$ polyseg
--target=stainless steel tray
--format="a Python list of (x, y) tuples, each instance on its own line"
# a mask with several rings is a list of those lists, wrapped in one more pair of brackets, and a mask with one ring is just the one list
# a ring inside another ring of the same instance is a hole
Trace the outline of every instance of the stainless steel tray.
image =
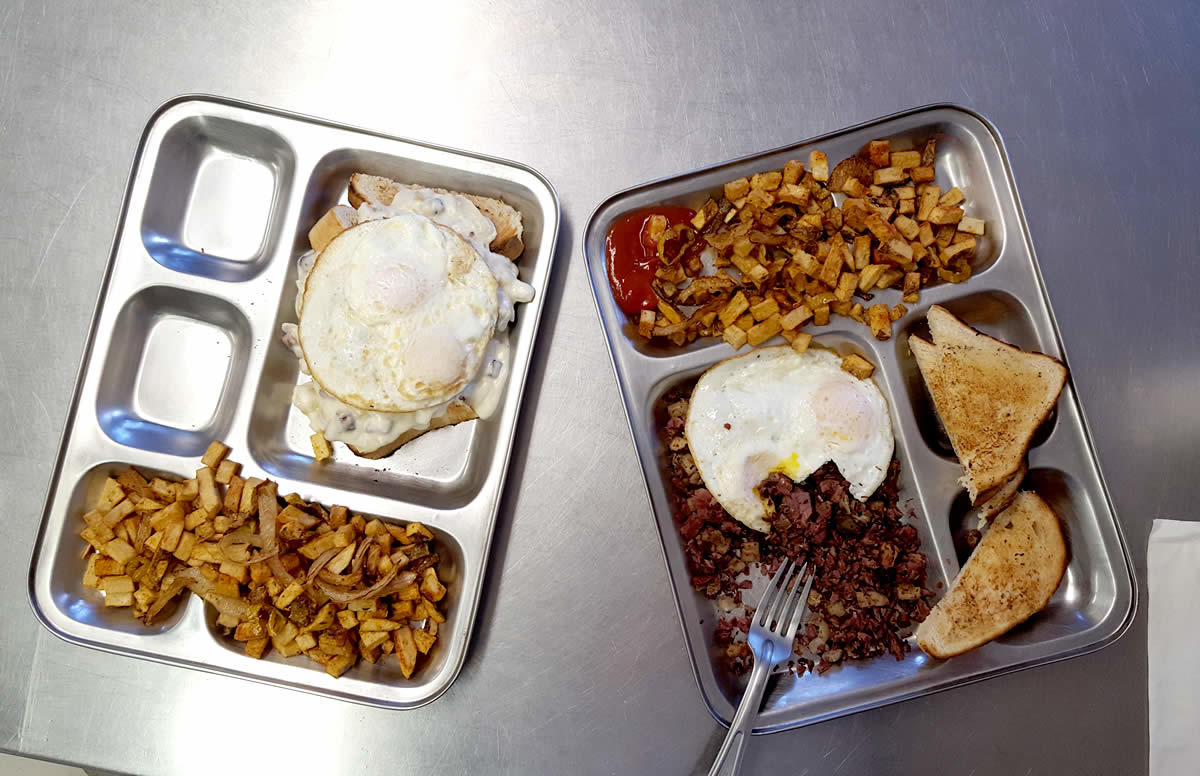
[[(719, 721), (729, 724), (742, 688), (721, 673), (710, 651), (717, 610), (711, 602), (693, 590), (666, 486), (665, 458), (653, 420), (654, 403), (668, 388), (732, 354), (725, 342), (698, 341), (680, 350), (652, 347), (629, 336), (629, 323), (615, 303), (605, 276), (605, 236), (615, 220), (633, 209), (664, 203), (698, 207), (726, 181), (763, 170), (781, 168), (788, 159), (806, 159), (809, 149), (823, 150), (833, 163), (855, 153), (871, 139), (890, 138), (896, 148), (938, 137), (937, 181), (945, 189), (956, 184), (966, 193), (969, 214), (987, 219), (989, 234), (981, 244), (973, 277), (964, 285), (942, 284), (923, 290), (888, 342), (875, 341), (864, 326), (839, 317), (828, 327), (810, 327), (815, 344), (864, 355), (878, 366), (874, 378), (891, 403), (897, 455), (904, 469), (901, 492), (920, 517), (918, 527), (929, 562), (927, 587), (942, 591), (960, 569), (951, 534), (970, 506), (957, 481), (961, 472), (905, 342), (908, 333), (925, 331), (924, 312), (939, 303), (982, 330), (1026, 349), (1035, 349), (1067, 360), (1050, 308), (1002, 141), (996, 129), (978, 114), (955, 106), (939, 105), (904, 112), (790, 146), (632, 188), (610, 197), (595, 210), (585, 232), (585, 260), (655, 517), (695, 673), (706, 703)], [(781, 673), (760, 717), (759, 734), (788, 729), (1095, 650), (1117, 639), (1132, 621), (1137, 596), (1132, 567), (1095, 456), (1088, 428), (1072, 384), (1068, 382), (1056, 409), (1030, 450), (1027, 486), (1035, 488), (1060, 514), (1069, 537), (1071, 557), (1064, 581), (1047, 608), (1029, 622), (984, 647), (945, 662), (929, 659), (914, 647), (902, 662), (888, 656), (844, 665), (819, 676)], [(899, 289), (880, 292), (877, 301), (899, 304)]]
[[(168, 102), (151, 118), (138, 149), (46, 505), (31, 569), (30, 591), (34, 612), (51, 631), (69, 641), (115, 652), (229, 674), (380, 706), (410, 708), (427, 703), (446, 690), (462, 667), (477, 607), (538, 322), (543, 307), (559, 222), (559, 201), (547, 180), (520, 164), (386, 136), (289, 113), (218, 98), (187, 96)], [(311, 661), (271, 657), (257, 662), (215, 634), (215, 611), (195, 596), (169, 621), (148, 629), (123, 610), (104, 609), (99, 593), (81, 586), (79, 518), (106, 475), (126, 463), (154, 471), (190, 477), (210, 439), (226, 440), (249, 473), (277, 480), (282, 491), (387, 519), (420, 520), (433, 527), (449, 580), (447, 621), (431, 661), (405, 680), (395, 659), (360, 665), (336, 680)], [(307, 232), (319, 216), (345, 196), (349, 173), (357, 171), (502, 198), (524, 215), (526, 249), (519, 261), (521, 277), (536, 288), (536, 299), (520, 308), (511, 330), (512, 372), (495, 416), (431, 432), (378, 462), (355, 457), (344, 449), (320, 465), (312, 459), (307, 422), (289, 401), (299, 377), (297, 360), (281, 341), (280, 323), (294, 320), (296, 258), (308, 248)]]

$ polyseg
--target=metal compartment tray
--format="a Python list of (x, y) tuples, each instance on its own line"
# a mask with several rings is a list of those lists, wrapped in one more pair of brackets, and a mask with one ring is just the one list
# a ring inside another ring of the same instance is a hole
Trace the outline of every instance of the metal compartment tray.
[[(903, 466), (902, 495), (919, 516), (917, 525), (928, 561), (928, 588), (943, 592), (960, 569), (952, 539), (952, 525), (961, 521), (970, 504), (957, 481), (961, 472), (906, 343), (908, 333), (925, 333), (924, 312), (934, 303), (943, 305), (975, 327), (1025, 349), (1035, 349), (1066, 360), (1035, 257), (1008, 161), (998, 131), (981, 116), (956, 106), (940, 105), (915, 109), (793, 145), (628, 189), (607, 199), (594, 211), (585, 232), (585, 260), (662, 544), (694, 670), (705, 701), (720, 722), (729, 724), (743, 685), (723, 675), (711, 650), (716, 606), (692, 588), (666, 485), (666, 461), (653, 419), (654, 403), (670, 387), (732, 354), (727, 343), (699, 340), (683, 348), (654, 347), (630, 335), (632, 328), (616, 304), (606, 279), (604, 239), (612, 224), (628, 211), (661, 203), (698, 207), (726, 181), (782, 166), (788, 159), (806, 159), (809, 150), (824, 150), (832, 163), (858, 152), (870, 139), (889, 138), (895, 148), (914, 147), (929, 136), (938, 138), (937, 182), (944, 189), (957, 185), (966, 193), (969, 214), (987, 219), (988, 232), (973, 263), (975, 274), (964, 285), (940, 284), (922, 290), (919, 301), (894, 326), (895, 335), (887, 343), (874, 340), (865, 326), (837, 316), (828, 327), (809, 327), (815, 343), (843, 353), (858, 352), (878, 366), (874, 378), (891, 405), (897, 454)], [(931, 660), (914, 647), (901, 662), (887, 656), (840, 666), (821, 676), (782, 673), (762, 710), (758, 734), (788, 729), (1095, 650), (1117, 639), (1131, 623), (1137, 598), (1132, 566), (1096, 459), (1088, 428), (1072, 384), (1068, 381), (1055, 412), (1036, 436), (1025, 487), (1034, 487), (1061, 516), (1072, 555), (1065, 578), (1048, 607), (1029, 621), (988, 645), (951, 660)], [(899, 289), (881, 291), (876, 300), (892, 305), (901, 302)]]
[[(70, 642), (392, 708), (411, 708), (431, 701), (448, 688), (462, 666), (475, 616), (532, 349), (549, 277), (559, 221), (558, 199), (550, 183), (530, 168), (515, 163), (377, 134), (302, 116), (219, 98), (187, 95), (168, 102), (152, 116), (139, 145), (47, 500), (29, 576), (34, 612), (51, 631)], [(449, 581), (447, 621), (431, 661), (405, 680), (396, 661), (364, 662), (336, 680), (311, 661), (270, 656), (256, 661), (215, 632), (215, 610), (194, 596), (164, 623), (144, 627), (123, 610), (105, 609), (99, 592), (82, 587), (78, 520), (107, 474), (126, 464), (181, 477), (191, 476), (210, 439), (225, 440), (248, 474), (275, 479), (283, 492), (387, 519), (420, 520), (432, 527)], [(495, 415), (426, 434), (380, 461), (357, 458), (339, 444), (334, 459), (318, 464), (312, 458), (307, 420), (289, 401), (300, 376), (297, 360), (281, 340), (280, 324), (294, 320), (296, 258), (308, 248), (307, 232), (324, 211), (345, 197), (349, 174), (356, 171), (503, 199), (523, 213), (526, 248), (518, 263), (521, 277), (537, 290), (509, 331), (512, 371)]]

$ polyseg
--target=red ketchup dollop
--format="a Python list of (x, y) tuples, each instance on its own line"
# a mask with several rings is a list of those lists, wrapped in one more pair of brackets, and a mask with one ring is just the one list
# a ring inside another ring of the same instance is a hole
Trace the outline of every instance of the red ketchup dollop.
[(606, 238), (607, 273), (609, 282), (618, 306), (630, 316), (637, 316), (641, 310), (656, 308), (658, 300), (652, 285), (659, 263), (656, 243), (649, 238), (647, 226), (649, 219), (656, 215), (664, 216), (668, 222), (668, 228), (689, 223), (696, 213), (692, 209), (670, 206), (660, 206), (635, 211), (624, 216), (613, 225)]

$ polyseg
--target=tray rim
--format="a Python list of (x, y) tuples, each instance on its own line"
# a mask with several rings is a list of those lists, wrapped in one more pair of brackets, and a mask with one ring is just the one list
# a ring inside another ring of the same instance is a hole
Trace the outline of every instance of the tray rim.
[[(57, 497), (64, 473), (64, 467), (96, 344), (98, 331), (122, 245), (138, 174), (148, 143), (163, 116), (181, 105), (199, 103), (250, 112), (389, 142), (397, 142), (444, 154), (472, 159), (526, 174), (544, 189), (534, 194), (540, 199), (543, 194), (549, 207), (543, 210), (542, 248), (546, 256), (545, 279), (548, 288), (559, 252), (558, 239), (562, 219), (560, 195), (547, 177), (529, 165), (509, 159), (405, 137), (244, 100), (208, 93), (188, 92), (167, 99), (149, 114), (132, 156), (101, 282), (96, 296), (84, 346), (77, 363), (75, 384), (59, 438), (54, 464), (43, 490), (43, 510), (29, 556), (26, 599), (36, 620), (51, 633), (66, 642), (120, 656), (261, 683), (277, 687), (385, 709), (408, 710), (425, 706), (441, 697), (457, 679), (464, 666), (479, 613), (496, 528), (511, 461), (511, 455), (526, 398), (525, 388), (546, 300), (538, 304), (529, 323), (530, 356), (520, 369), (510, 373), (507, 390), (519, 389), (511, 431), (496, 460), (500, 470), (495, 492), (488, 501), (489, 518), (479, 540), (478, 568), (472, 594), (459, 600), (458, 616), (465, 618), (462, 639), (441, 679), (428, 694), (410, 702), (339, 692), (308, 683), (294, 683), (270, 676), (119, 646), (65, 631), (42, 608), (39, 573)], [(384, 496), (362, 494), (374, 499), (392, 500)], [(181, 272), (180, 286), (191, 276)], [(458, 533), (451, 533), (456, 542), (464, 544)], [(256, 379), (248, 373), (244, 379), (248, 382)]]
[[(592, 209), (583, 231), (582, 258), (612, 369), (622, 398), (621, 405), (631, 437), (635, 436), (635, 428), (613, 339), (606, 325), (601, 296), (607, 289), (598, 285), (591, 271), (588, 247), (600, 213), (619, 200), (686, 178), (761, 159), (792, 149), (808, 146), (884, 123), (939, 110), (959, 112), (980, 123), (995, 141), (1008, 187), (1013, 197), (1017, 225), (1028, 252), (1037, 288), (1046, 307), (1051, 332), (1063, 362), (1067, 365), (1073, 405), (1079, 417), (1080, 429), (1105, 507), (1111, 516), (1126, 575), (1117, 579), (1118, 583), (1127, 577), (1129, 584), (1129, 606), (1117, 626), (1095, 642), (1065, 654), (1054, 655), (1032, 662), (1003, 666), (927, 689), (904, 693), (879, 701), (754, 730), (752, 735), (764, 735), (798, 728), (915, 698), (933, 694), (1008, 674), (1089, 654), (1111, 645), (1127, 633), (1136, 617), (1140, 597), (1135, 569), (1124, 532), (1100, 465), (1090, 425), (1069, 369), (1069, 359), (1043, 277), (1004, 139), (996, 125), (980, 112), (957, 103), (944, 101), (925, 104), (880, 116), (790, 143), (659, 177), (623, 188), (606, 197)], [(684, 619), (685, 613), (676, 584), (670, 585), (680, 626), (698, 688), (708, 710), (719, 724), (727, 727), (730, 721), (718, 711), (702, 679), (697, 655), (693, 651)], [(638, 455), (640, 473), (649, 515), (659, 536), (661, 557), (669, 579), (671, 570), (662, 528), (656, 516), (646, 470)]]

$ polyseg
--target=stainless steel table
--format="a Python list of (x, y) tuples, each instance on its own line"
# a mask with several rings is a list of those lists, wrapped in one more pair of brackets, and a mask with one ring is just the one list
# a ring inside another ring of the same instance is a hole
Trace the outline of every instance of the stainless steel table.
[[(1145, 546), (1152, 517), (1191, 517), (1200, 425), (1200, 313), (1194, 298), (1200, 170), (1200, 6), (1150, 2), (954, 2), (721, 3), (553, 2), (382, 4), (261, 2), (81, 4), (10, 0), (0, 8), (0, 308), (4, 311), (0, 350), (0, 504), (0, 749), (120, 771), (214, 773), (304, 767), (311, 772), (683, 773), (709, 761), (723, 733), (706, 712), (689, 668), (666, 574), (579, 256), (578, 236), (593, 206), (611, 191), (637, 182), (793, 141), (914, 105), (949, 99), (988, 114), (1004, 133), (1074, 375), (1143, 585)], [(466, 669), (447, 695), (423, 710), (393, 713), (68, 646), (36, 624), (26, 598), (29, 552), (137, 138), (154, 107), (183, 91), (217, 93), (527, 162), (554, 181), (564, 206), (561, 254), (494, 551), (489, 585)], [(1130, 633), (1101, 653), (752, 742), (753, 772), (808, 773), (1142, 773), (1146, 767), (1145, 621), (1142, 612)], [(231, 736), (216, 736), (230, 713), (251, 715)]]

